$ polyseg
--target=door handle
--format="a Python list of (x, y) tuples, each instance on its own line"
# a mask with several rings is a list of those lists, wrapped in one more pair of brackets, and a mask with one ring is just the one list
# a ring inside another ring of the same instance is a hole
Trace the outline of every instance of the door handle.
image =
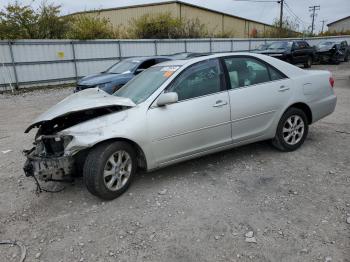
[(226, 101), (219, 100), (217, 101), (216, 102), (213, 106), (214, 107), (220, 107), (228, 104), (227, 103)]
[(283, 92), (289, 90), (290, 88), (283, 85), (281, 87), (280, 85), (279, 92)]

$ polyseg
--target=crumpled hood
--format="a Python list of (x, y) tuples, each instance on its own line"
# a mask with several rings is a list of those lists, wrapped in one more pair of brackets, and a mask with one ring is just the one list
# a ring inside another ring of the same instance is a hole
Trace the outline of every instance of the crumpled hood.
[(101, 84), (118, 81), (120, 79), (126, 78), (130, 78), (131, 73), (117, 74), (102, 73), (100, 74), (90, 75), (83, 78), (79, 80), (78, 85), (91, 86), (95, 86), (99, 84)]
[(72, 94), (57, 104), (52, 107), (35, 119), (33, 123), (26, 129), (25, 133), (29, 132), (32, 128), (43, 122), (53, 120), (53, 119), (70, 113), (75, 112), (81, 111), (89, 109), (100, 108), (108, 106), (120, 106), (135, 107), (136, 105), (131, 99), (127, 98), (119, 97), (111, 95), (98, 88), (90, 88), (77, 93)]

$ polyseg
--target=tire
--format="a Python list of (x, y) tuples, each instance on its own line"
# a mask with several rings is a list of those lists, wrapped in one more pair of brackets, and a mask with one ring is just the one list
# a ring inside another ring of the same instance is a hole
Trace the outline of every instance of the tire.
[(312, 60), (313, 60), (311, 56), (308, 56), (307, 60), (304, 64), (304, 68), (310, 68), (312, 65)]
[(349, 53), (347, 53), (344, 58), (344, 62), (348, 62), (349, 60)]
[[(308, 123), (306, 115), (301, 109), (295, 108), (290, 108), (284, 113), (279, 122), (274, 139), (272, 141), (272, 145), (281, 151), (286, 152), (294, 151), (300, 147), (304, 142), (307, 136), (308, 132)], [(294, 127), (290, 125), (290, 123), (294, 124), (295, 123)], [(293, 135), (295, 139), (293, 142)], [(295, 128), (299, 126), (299, 129)], [(294, 122), (292, 121), (294, 117)], [(292, 135), (289, 137), (287, 136)]]
[(114, 142), (108, 142), (98, 145), (94, 148), (92, 148), (87, 157), (84, 165), (83, 176), (84, 182), (89, 192), (96, 196), (106, 200), (111, 200), (116, 198), (125, 192), (129, 187), (136, 172), (137, 166), (137, 157), (134, 148), (128, 143), (121, 141)]

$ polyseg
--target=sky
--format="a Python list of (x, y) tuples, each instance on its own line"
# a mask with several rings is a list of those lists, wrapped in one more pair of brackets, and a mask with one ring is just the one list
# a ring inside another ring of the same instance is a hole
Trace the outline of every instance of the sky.
[[(322, 20), (326, 20), (325, 24), (329, 23), (350, 15), (350, 0), (285, 0), (287, 6), (284, 10), (284, 14), (296, 21), (300, 24), (299, 30), (302, 31), (307, 29), (311, 24), (311, 19), (309, 10), (309, 6), (319, 5), (320, 9), (317, 13), (315, 20), (315, 25), (316, 31), (320, 31), (322, 26)], [(182, 1), (242, 17), (271, 24), (275, 18), (279, 17), (279, 5), (276, 1), (270, 0), (210, 0), (182, 0)], [(62, 5), (62, 14), (68, 14), (74, 12), (94, 9), (109, 8), (132, 5), (159, 2), (165, 2), (169, 0), (79, 0), (46, 0), (50, 3), (58, 4)], [(20, 2), (33, 5), (35, 7), (39, 5), (43, 0), (17, 0)], [(2, 9), (5, 5), (15, 0), (0, 0), (0, 8)], [(255, 1), (265, 1), (260, 3)]]

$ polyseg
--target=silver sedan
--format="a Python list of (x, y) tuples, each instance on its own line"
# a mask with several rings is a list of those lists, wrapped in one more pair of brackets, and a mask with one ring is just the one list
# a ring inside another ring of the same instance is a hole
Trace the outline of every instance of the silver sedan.
[(333, 90), (334, 80), (328, 71), (304, 70), (269, 56), (247, 53), (228, 53), (185, 60), (171, 61), (156, 65), (137, 76), (112, 96), (96, 88), (84, 91), (71, 95), (38, 117), (26, 131), (35, 127), (39, 127), (33, 149), (26, 151), (27, 159), (24, 169), (27, 176), (35, 176), (44, 181), (55, 180), (64, 180), (75, 174), (82, 174), (88, 190), (93, 194), (105, 199), (113, 199), (125, 192), (139, 168), (149, 171), (172, 164), (237, 146), (269, 139), (275, 147), (282, 151), (294, 151), (302, 145), (308, 134), (308, 126), (333, 112), (336, 104), (336, 97)]

